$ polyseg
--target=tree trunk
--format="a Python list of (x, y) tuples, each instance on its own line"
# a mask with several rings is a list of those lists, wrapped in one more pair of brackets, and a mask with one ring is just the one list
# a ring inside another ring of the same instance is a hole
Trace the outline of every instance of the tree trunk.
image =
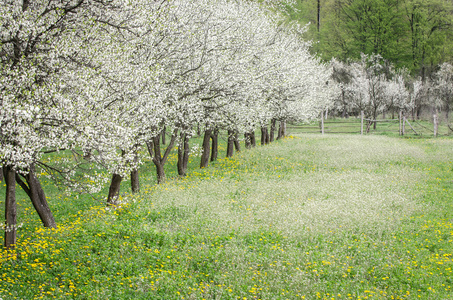
[(281, 139), (283, 136), (283, 130), (282, 123), (281, 121), (278, 129), (278, 131), (277, 140)]
[(377, 114), (376, 110), (373, 114), (374, 121), (373, 122), (373, 130), (376, 130), (377, 124)]
[(189, 139), (187, 135), (187, 134), (181, 132), (180, 137), (181, 140), (180, 145), (178, 148), (178, 164), (177, 162), (178, 174), (181, 176), (186, 176), (188, 163), (189, 155)]
[(201, 135), (201, 130), (199, 122), (197, 125), (197, 136), (200, 137)]
[[(130, 176), (131, 178), (131, 189), (132, 193), (137, 193), (140, 191), (140, 187), (139, 174), (138, 168), (134, 168), (131, 172)], [(136, 164), (138, 161), (138, 155), (137, 151), (135, 151), (134, 156), (134, 163)]]
[(278, 139), (280, 139), (285, 137), (286, 135), (286, 122), (284, 121), (280, 121), (279, 129), (278, 134), (277, 140)]
[(165, 145), (166, 143), (166, 126), (164, 126), (161, 133), (162, 137), (161, 140), (162, 138), (162, 145)]
[(37, 212), (44, 226), (48, 228), (57, 228), (56, 223), (53, 215), (48, 204), (44, 191), (35, 173), (35, 168), (33, 164), (29, 170), (28, 174), (25, 176), (28, 186), (29, 192), (29, 196), (35, 209)]
[(160, 184), (165, 182), (165, 175), (164, 166), (171, 150), (172, 149), (177, 138), (178, 129), (174, 129), (169, 145), (167, 147), (163, 156), (161, 155), (160, 144), (160, 139), (159, 135), (154, 137), (153, 138), (154, 153), (153, 160), (154, 165), (155, 163), (156, 169), (157, 180), (158, 184)]
[(4, 168), (0, 167), (0, 181), (3, 181), (4, 179), (3, 173), (3, 169)]
[(218, 137), (219, 131), (217, 127), (216, 127), (211, 134), (212, 145), (211, 146), (211, 156), (210, 161), (212, 162), (216, 160), (217, 160), (218, 154)]
[(446, 105), (446, 122), (448, 125), (449, 121), (449, 118), (450, 106), (448, 102)]
[(271, 143), (274, 142), (274, 136), (276, 127), (276, 123), (277, 121), (274, 117), (271, 121), (270, 134), (270, 141)]
[(249, 133), (251, 145), (252, 147), (256, 147), (256, 140), (255, 131), (252, 131)]
[(56, 223), (47, 201), (44, 191), (35, 173), (35, 168), (32, 164), (28, 171), (28, 174), (21, 177), (25, 178), (26, 183), (22, 180), (18, 173), (16, 173), (15, 178), (16, 181), (28, 195), (32, 203), (42, 222), (44, 227), (51, 228), (57, 228)]
[(246, 132), (245, 134), (244, 132), (244, 140), (246, 149), (251, 149), (252, 145), (251, 144), (251, 140), (250, 133)]
[(363, 131), (364, 119), (364, 113), (362, 109), (361, 114), (361, 135), (363, 135)]
[(321, 5), (320, 1), (322, 0), (317, 0), (317, 31), (319, 35), (320, 31), (320, 27), (321, 13)]
[(151, 159), (154, 157), (154, 147), (152, 139), (151, 141), (147, 141), (146, 144), (148, 151), (149, 154)]
[(227, 149), (226, 157), (231, 157), (233, 156), (234, 148), (234, 131), (230, 130), (228, 130), (228, 134)]
[(131, 171), (131, 189), (132, 193), (138, 193), (140, 190), (139, 174), (138, 169), (135, 169)]
[(180, 137), (180, 141), (178, 147), (178, 158), (177, 165), (178, 175), (181, 176), (186, 176), (186, 173), (183, 167), (184, 151), (184, 143), (185, 135), (181, 130)]
[(163, 167), (164, 167), (163, 165), (157, 157), (154, 157), (153, 159), (153, 163), (154, 163), (156, 167), (157, 183), (160, 184), (164, 183), (165, 181), (165, 172)]
[(14, 249), (16, 242), (17, 236), (17, 208), (15, 190), (15, 170), (9, 166), (5, 166), (3, 169), (4, 177), (6, 185), (5, 198), (5, 214), (6, 224), (4, 240), (4, 245), (6, 249)]
[(240, 152), (241, 150), (240, 143), (239, 139), (238, 134), (236, 131), (234, 134), (234, 144), (236, 151), (236, 152)]
[(404, 114), (403, 113), (402, 120), (403, 118), (402, 125), (402, 135), (405, 135), (405, 130), (406, 118)]
[(261, 126), (261, 145), (269, 144), (269, 132), (267, 126)]
[(120, 204), (118, 202), (119, 194), (122, 178), (123, 177), (118, 174), (114, 173), (112, 177), (111, 183), (109, 189), (108, 197), (107, 200), (107, 204), (110, 205), (116, 205)]
[(342, 94), (341, 98), (342, 96), (343, 109), (342, 114), (342, 118), (345, 118), (346, 116), (346, 105), (344, 104), (345, 102), (345, 92), (342, 88)]
[(202, 152), (200, 164), (200, 168), (204, 168), (208, 166), (209, 162), (210, 150), (210, 141), (212, 130), (210, 129), (206, 129), (204, 135), (202, 147)]

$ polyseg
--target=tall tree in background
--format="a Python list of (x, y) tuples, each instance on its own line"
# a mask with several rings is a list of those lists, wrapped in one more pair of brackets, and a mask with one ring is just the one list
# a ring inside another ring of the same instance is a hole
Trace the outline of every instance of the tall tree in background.
[(412, 74), (419, 74), (424, 78), (432, 73), (433, 67), (444, 62), (453, 62), (453, 32), (451, 28), (453, 16), (453, 3), (449, 0), (297, 0), (293, 9), (287, 8), (289, 19), (298, 21), (303, 24), (310, 24), (306, 34), (307, 38), (317, 42), (313, 44), (312, 51), (325, 60), (330, 60), (333, 56), (342, 61), (350, 59), (360, 59), (361, 53), (368, 54), (379, 54), (394, 64), (397, 68), (404, 67), (410, 70)]
[(398, 0), (346, 0), (339, 3), (341, 10), (341, 15), (345, 32), (352, 38), (347, 47), (352, 56), (357, 57), (358, 54), (363, 53), (367, 54), (376, 53), (388, 58), (399, 59), (401, 55), (398, 45), (399, 39), (402, 32), (403, 26), (398, 8)]
[(419, 70), (419, 75), (425, 80), (430, 67), (452, 59), (452, 39), (453, 35), (451, 30), (453, 15), (453, 9), (451, 1), (439, 0), (404, 0), (403, 5), (405, 14), (409, 27), (409, 37), (411, 53), (411, 65), (409, 67), (413, 70)]

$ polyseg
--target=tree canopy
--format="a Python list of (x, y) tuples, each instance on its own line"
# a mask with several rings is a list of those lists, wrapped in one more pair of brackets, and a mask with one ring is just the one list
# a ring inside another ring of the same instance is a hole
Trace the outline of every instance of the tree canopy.
[(317, 53), (324, 59), (329, 60), (334, 57), (343, 61), (350, 59), (360, 59), (361, 53), (368, 54), (379, 54), (399, 68), (404, 66), (413, 73), (423, 77), (428, 76), (434, 71), (436, 66), (446, 62), (453, 63), (453, 32), (452, 28), (453, 16), (453, 5), (451, 1), (444, 0), (298, 0), (295, 6), (287, 6), (288, 19), (298, 21), (304, 24), (310, 22), (308, 38), (319, 42), (314, 44), (313, 51)]

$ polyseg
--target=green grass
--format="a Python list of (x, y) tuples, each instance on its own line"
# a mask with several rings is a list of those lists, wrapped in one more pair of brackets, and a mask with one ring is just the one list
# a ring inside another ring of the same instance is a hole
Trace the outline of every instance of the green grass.
[[(189, 177), (180, 180), (175, 174), (175, 154), (168, 161), (167, 183), (156, 186), (153, 168), (148, 161), (141, 170), (142, 192), (133, 196), (128, 194), (125, 181), (122, 208), (106, 209), (103, 198), (96, 200), (84, 195), (61, 195), (48, 181), (45, 188), (59, 224), (57, 231), (40, 228), (34, 212), (23, 194), (19, 194), (19, 222), (23, 222), (16, 251), (0, 253), (0, 298), (5, 299), (372, 299), (448, 299), (452, 298), (453, 236), (453, 140), (448, 138), (430, 139), (393, 138), (379, 135), (294, 135), (267, 146), (239, 153), (230, 159), (220, 159), (207, 169), (198, 170), (199, 156), (191, 159)], [(3, 183), (0, 196), (4, 194)]]

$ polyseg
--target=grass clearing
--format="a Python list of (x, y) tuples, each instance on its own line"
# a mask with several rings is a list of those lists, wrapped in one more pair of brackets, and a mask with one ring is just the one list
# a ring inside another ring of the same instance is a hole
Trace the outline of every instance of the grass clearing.
[[(452, 296), (453, 238), (453, 139), (403, 139), (380, 136), (336, 135), (325, 136), (309, 134), (294, 136), (267, 146), (239, 153), (230, 159), (221, 159), (202, 170), (196, 168), (198, 158), (192, 158), (191, 170), (186, 178), (179, 179), (170, 174), (167, 183), (157, 186), (146, 165), (142, 174), (142, 193), (133, 196), (126, 194), (127, 203), (117, 210), (106, 209), (101, 202), (75, 195), (58, 199), (56, 190), (49, 193), (51, 206), (63, 207), (56, 212), (59, 227), (56, 231), (39, 228), (33, 211), (23, 196), (19, 197), (21, 214), (18, 221), (26, 223), (20, 232), (18, 249), (13, 253), (0, 252), (0, 299), (311, 299), (447, 299)], [(77, 200), (92, 208), (80, 210)], [(169, 160), (169, 167), (174, 168), (174, 155)]]

